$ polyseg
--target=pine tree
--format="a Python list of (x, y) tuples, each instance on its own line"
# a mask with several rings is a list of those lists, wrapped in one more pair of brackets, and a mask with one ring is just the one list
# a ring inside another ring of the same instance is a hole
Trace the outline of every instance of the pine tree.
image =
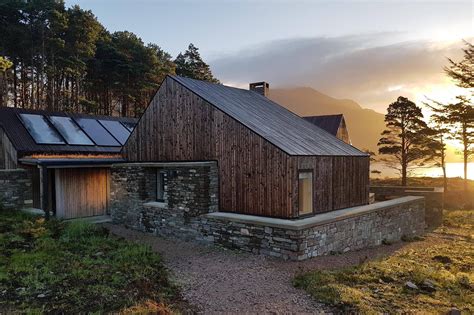
[(379, 153), (386, 156), (382, 160), (388, 165), (400, 171), (402, 178), (402, 186), (406, 186), (407, 182), (407, 175), (409, 167), (414, 164), (421, 165), (427, 160), (432, 159), (432, 140), (430, 139), (432, 132), (423, 120), (423, 115), (421, 109), (414, 103), (404, 97), (400, 96), (395, 102), (389, 105), (387, 114), (385, 116), (385, 120), (387, 129), (382, 132), (382, 138), (378, 141)]
[(12, 67), (13, 63), (7, 59), (1, 56), (0, 57), (0, 106), (4, 106), (6, 104), (8, 93), (7, 84), (6, 79), (7, 81), (7, 70)]
[(208, 64), (203, 61), (197, 48), (191, 43), (188, 47), (184, 54), (180, 53), (175, 60), (176, 68), (176, 74), (180, 76), (206, 81), (214, 83), (220, 83), (213, 75)]
[(450, 77), (455, 81), (458, 86), (465, 88), (474, 88), (474, 45), (466, 41), (465, 42), (466, 47), (467, 48), (463, 49), (464, 57), (461, 61), (457, 62), (452, 60), (448, 58), (449, 66), (445, 67), (445, 71), (449, 77)]
[(464, 190), (467, 194), (468, 186), (467, 178), (468, 170), (468, 163), (472, 156), (474, 156), (474, 108), (471, 104), (469, 99), (464, 96), (458, 96), (457, 98), (458, 102), (454, 104), (450, 104), (445, 107), (449, 123), (454, 129), (452, 134), (452, 138), (458, 141), (462, 144), (463, 150), (462, 150), (464, 169)]
[[(459, 87), (467, 89), (468, 93), (457, 97), (457, 103), (445, 105), (442, 108), (447, 116), (449, 124), (454, 128), (452, 138), (458, 141), (462, 144), (463, 148), (462, 152), (463, 156), (464, 170), (464, 189), (466, 194), (468, 185), (467, 181), (468, 163), (471, 157), (474, 156), (474, 110), (472, 100), (474, 84), (474, 45), (465, 40), (464, 58), (458, 62), (448, 58), (449, 64), (445, 69), (446, 74), (453, 79)], [(470, 91), (471, 97), (466, 96)]]
[(447, 192), (448, 190), (447, 178), (446, 163), (446, 155), (447, 151), (446, 142), (447, 139), (452, 139), (451, 132), (450, 123), (448, 114), (446, 110), (446, 105), (430, 99), (430, 103), (423, 103), (427, 106), (434, 112), (430, 117), (430, 126), (433, 133), (432, 137), (433, 139), (433, 158), (435, 161), (437, 166), (441, 167), (443, 174), (443, 183), (444, 191)]

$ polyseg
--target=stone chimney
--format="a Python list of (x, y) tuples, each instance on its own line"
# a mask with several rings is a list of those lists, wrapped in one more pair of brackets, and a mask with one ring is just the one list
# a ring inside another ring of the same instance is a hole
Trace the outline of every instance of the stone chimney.
[(256, 92), (266, 97), (267, 96), (268, 96), (269, 89), (269, 85), (267, 82), (261, 81), (263, 82), (250, 83), (249, 86), (249, 90)]

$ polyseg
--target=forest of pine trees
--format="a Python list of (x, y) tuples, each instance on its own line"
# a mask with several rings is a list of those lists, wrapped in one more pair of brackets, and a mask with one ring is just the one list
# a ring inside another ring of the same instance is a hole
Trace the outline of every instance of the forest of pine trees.
[(107, 115), (133, 116), (137, 117), (144, 111), (148, 102), (166, 75), (175, 73), (180, 75), (213, 82), (218, 82), (212, 74), (208, 65), (202, 60), (197, 47), (191, 43), (186, 51), (173, 60), (170, 54), (164, 51), (157, 44), (146, 44), (136, 35), (127, 31), (109, 33), (90, 11), (83, 10), (78, 6), (66, 8), (64, 2), (56, 0), (16, 1), (0, 2), (0, 83), (0, 106), (9, 106), (56, 111), (65, 111)]

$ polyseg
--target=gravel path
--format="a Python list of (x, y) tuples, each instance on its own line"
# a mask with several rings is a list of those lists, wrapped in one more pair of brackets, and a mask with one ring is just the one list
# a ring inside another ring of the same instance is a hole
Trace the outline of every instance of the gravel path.
[(207, 246), (171, 239), (166, 239), (135, 231), (116, 225), (104, 224), (115, 235), (131, 240), (149, 244), (156, 251), (161, 254), (166, 265), (171, 271), (175, 281), (181, 285), (184, 299), (197, 308), (200, 312), (211, 313), (329, 313), (330, 309), (321, 304), (316, 303), (311, 297), (302, 290), (294, 288), (291, 282), (295, 274), (311, 269), (324, 268), (333, 268), (354, 265), (366, 260), (390, 253), (400, 248), (403, 243), (375, 248), (333, 256), (318, 257), (302, 262), (289, 262), (252, 254), (220, 248), (216, 246)]

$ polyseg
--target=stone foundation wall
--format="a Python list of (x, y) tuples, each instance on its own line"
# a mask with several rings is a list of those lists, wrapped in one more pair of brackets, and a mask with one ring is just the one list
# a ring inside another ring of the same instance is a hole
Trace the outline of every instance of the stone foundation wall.
[[(114, 222), (142, 231), (159, 235), (221, 245), (230, 248), (292, 260), (302, 260), (315, 256), (360, 249), (379, 245), (385, 240), (389, 242), (399, 241), (403, 236), (411, 237), (422, 234), (424, 229), (424, 199), (420, 197), (407, 197), (374, 204), (335, 211), (300, 220), (287, 220), (218, 212), (218, 193), (217, 165), (213, 161), (203, 163), (168, 163), (126, 164), (113, 166), (111, 170), (111, 214)], [(156, 202), (156, 168), (165, 169), (165, 202)]]
[(32, 181), (32, 175), (30, 171), (25, 169), (13, 169), (3, 170), (0, 170), (0, 208), (6, 209), (17, 210), (24, 208), (31, 208), (33, 204)]

